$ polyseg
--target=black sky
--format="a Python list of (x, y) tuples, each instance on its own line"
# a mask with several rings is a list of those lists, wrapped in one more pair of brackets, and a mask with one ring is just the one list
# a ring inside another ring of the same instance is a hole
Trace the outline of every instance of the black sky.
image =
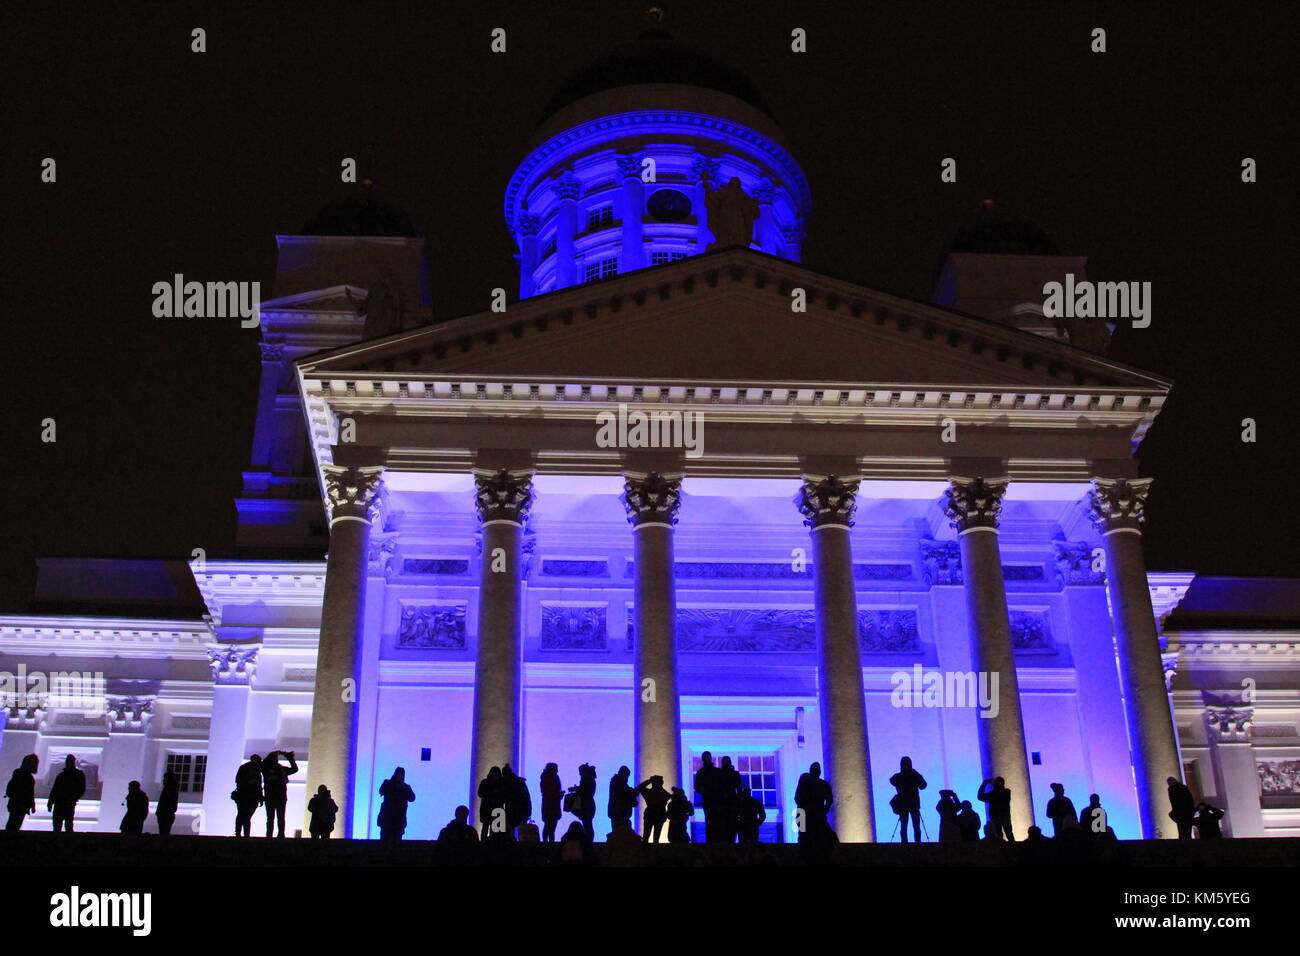
[[(21, 609), (31, 596), (36, 555), (186, 557), (198, 546), (214, 557), (232, 554), (238, 475), (249, 459), (260, 333), (227, 320), (157, 320), (151, 315), (152, 284), (178, 273), (202, 280), (271, 280), (277, 233), (294, 233), (326, 200), (341, 194), (340, 159), (375, 157), (362, 171), (411, 214), (431, 244), (435, 313), (440, 319), (483, 309), (494, 286), (513, 287), (512, 245), (502, 220), (502, 190), (551, 91), (584, 60), (637, 35), (646, 2), (131, 5), (96, 9), (57, 4), (7, 17), (4, 31), (5, 323), (4, 545), (0, 557), (0, 609)], [(743, 68), (767, 97), (814, 189), (804, 261), (810, 268), (924, 300), (943, 244), (987, 195), (1040, 224), (1066, 253), (1088, 255), (1090, 279), (1153, 282), (1152, 327), (1120, 330), (1111, 356), (1175, 379), (1174, 395), (1141, 449), (1142, 473), (1156, 478), (1146, 537), (1149, 567), (1217, 574), (1300, 575), (1300, 536), (1294, 532), (1296, 347), (1295, 5), (795, 3), (665, 3), (669, 31)], [(57, 158), (58, 184), (38, 181), (44, 156)], [(958, 183), (940, 183), (939, 161), (958, 159)], [(1090, 53), (1089, 32), (1105, 27), (1109, 52)], [(491, 54), (489, 32), (507, 29), (508, 53)], [(1241, 183), (1240, 161), (1258, 160), (1259, 183)], [(807, 30), (809, 52), (789, 52), (792, 28)], [(192, 28), (206, 28), (208, 53), (190, 53)], [(1240, 441), (1242, 418), (1257, 419), (1258, 443)], [(43, 418), (57, 420), (58, 443), (40, 442)]]

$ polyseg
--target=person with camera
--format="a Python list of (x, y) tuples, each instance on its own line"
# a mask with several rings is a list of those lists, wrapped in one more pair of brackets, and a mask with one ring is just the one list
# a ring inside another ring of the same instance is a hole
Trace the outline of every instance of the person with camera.
[[(280, 839), (285, 837), (285, 814), (287, 802), (287, 789), (288, 777), (299, 771), (294, 752), (271, 751), (261, 762), (261, 772), (263, 780), (263, 800), (266, 816), (266, 836), (271, 839), (277, 820)], [(289, 762), (289, 767), (282, 766), (279, 761), (282, 752)]]
[(891, 776), (889, 783), (898, 791), (890, 801), (891, 810), (899, 817), (901, 843), (908, 843), (908, 820), (911, 820), (915, 842), (921, 842), (920, 831), (920, 801), (919, 792), (927, 787), (927, 783), (922, 775), (913, 769), (910, 757), (905, 756), (900, 759), (900, 771)]

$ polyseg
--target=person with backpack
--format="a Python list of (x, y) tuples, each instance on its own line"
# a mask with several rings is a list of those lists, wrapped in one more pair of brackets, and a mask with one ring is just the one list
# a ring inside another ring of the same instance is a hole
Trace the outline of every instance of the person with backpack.
[(329, 839), (334, 829), (338, 807), (326, 785), (320, 784), (317, 791), (308, 803), (307, 809), (310, 815), (309, 832), (311, 840)]
[(622, 765), (610, 781), (608, 793), (607, 815), (610, 821), (611, 832), (625, 826), (630, 828), (632, 815), (636, 807), (637, 797), (636, 791), (629, 783), (631, 771), (628, 767)]
[[(564, 809), (578, 818), (588, 842), (594, 842), (594, 829), (593, 822), (596, 811), (595, 796), (597, 781), (597, 771), (595, 767), (584, 763), (579, 768), (579, 783), (571, 787), (565, 798)], [(573, 831), (571, 826), (566, 836)]]
[(379, 793), (383, 799), (377, 820), (381, 833), (381, 842), (396, 842), (401, 840), (407, 826), (407, 805), (415, 800), (415, 795), (411, 787), (405, 782), (405, 769), (397, 766), (392, 777), (382, 782)]

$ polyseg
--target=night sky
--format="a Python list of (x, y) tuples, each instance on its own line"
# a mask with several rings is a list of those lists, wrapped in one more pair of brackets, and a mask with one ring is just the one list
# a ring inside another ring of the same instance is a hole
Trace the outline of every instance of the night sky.
[[(643, 30), (644, 1), (553, 4), (130, 4), (95, 10), (45, 3), (38, 12), (6, 10), (5, 163), (5, 494), (0, 610), (22, 610), (32, 595), (35, 556), (187, 556), (197, 546), (216, 558), (233, 554), (234, 504), (251, 445), (260, 333), (233, 320), (154, 319), (151, 286), (162, 279), (260, 280), (269, 298), (277, 233), (292, 234), (325, 202), (342, 194), (340, 160), (355, 156), (386, 198), (406, 208), (430, 243), (437, 319), (483, 310), (493, 287), (517, 288), (511, 241), (502, 219), (502, 193), (549, 95), (569, 71)], [(1297, 216), (1294, 135), (1295, 4), (1024, 5), (746, 2), (668, 3), (664, 29), (744, 69), (767, 98), (813, 188), (804, 263), (814, 270), (925, 300), (944, 244), (987, 196), (1045, 228), (1064, 253), (1089, 255), (1089, 279), (1153, 282), (1153, 324), (1118, 332), (1111, 357), (1173, 378), (1175, 391), (1141, 449), (1142, 474), (1156, 478), (1145, 537), (1149, 568), (1235, 575), (1300, 575), (1300, 534), (1295, 533), (1296, 389)], [(940, 183), (940, 159), (958, 159), (958, 183)], [(507, 29), (508, 53), (489, 52), (490, 30)], [(1090, 30), (1107, 29), (1108, 53), (1090, 53)], [(792, 28), (807, 30), (808, 53), (789, 52)], [(1259, 182), (1241, 183), (1241, 159), (1257, 159)], [(39, 182), (45, 156), (58, 160), (57, 184)], [(192, 28), (207, 29), (207, 53), (190, 53)], [(1258, 443), (1241, 442), (1242, 418), (1257, 420)], [(57, 443), (40, 441), (43, 418), (57, 420)]]

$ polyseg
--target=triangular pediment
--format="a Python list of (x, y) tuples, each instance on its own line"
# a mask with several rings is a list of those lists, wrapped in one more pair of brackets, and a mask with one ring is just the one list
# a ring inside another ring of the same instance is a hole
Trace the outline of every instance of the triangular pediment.
[(330, 287), (262, 301), (259, 307), (264, 311), (303, 312), (324, 312), (357, 313), (361, 311), (368, 296), (367, 290), (349, 284), (342, 284)]
[[(1167, 390), (1168, 381), (1070, 346), (983, 319), (906, 299), (815, 273), (789, 261), (735, 248), (521, 301), (502, 313), (482, 313), (301, 359), (304, 372), (315, 376), (362, 371), (408, 375), (561, 376), (575, 379), (875, 383), (1009, 387), (1073, 391), (1085, 386)], [(798, 288), (805, 292), (805, 311), (792, 309)]]

